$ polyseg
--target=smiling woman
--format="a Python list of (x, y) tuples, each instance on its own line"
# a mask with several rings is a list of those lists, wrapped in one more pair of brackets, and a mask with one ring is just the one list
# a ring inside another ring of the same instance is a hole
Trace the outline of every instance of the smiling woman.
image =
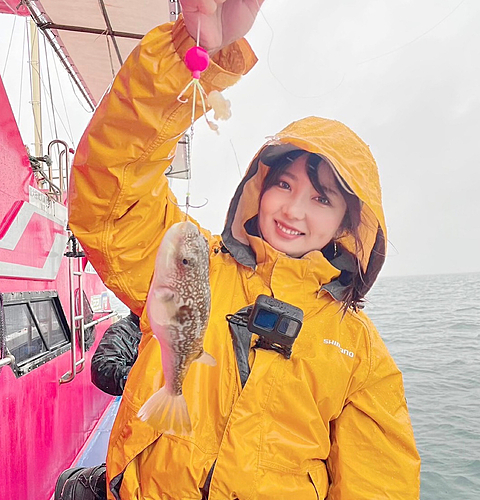
[[(270, 167), (265, 177), (260, 195), (260, 205), (258, 219), (258, 232), (270, 245), (289, 256), (299, 258), (314, 250), (321, 250), (327, 258), (333, 259), (338, 256), (337, 240), (350, 234), (354, 242), (354, 255), (363, 256), (363, 246), (359, 231), (361, 219), (361, 202), (330, 163), (319, 155), (298, 149), (293, 150), (274, 157), (270, 154), (261, 154), (261, 160)], [(344, 306), (356, 308), (364, 296), (359, 292), (363, 280), (362, 271), (358, 265), (354, 265), (348, 270), (349, 278), (343, 297)]]
[(297, 149), (295, 156), (292, 152), (279, 158), (266, 176), (263, 187), (259, 215), (259, 229), (265, 240), (278, 250), (294, 257), (300, 257), (313, 250), (320, 250), (341, 234), (347, 210), (347, 204), (340, 186), (329, 165), (318, 156)]

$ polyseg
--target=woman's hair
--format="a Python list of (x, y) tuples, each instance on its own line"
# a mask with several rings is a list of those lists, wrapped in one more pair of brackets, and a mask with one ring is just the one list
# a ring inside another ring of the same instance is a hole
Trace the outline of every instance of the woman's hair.
[[(335, 180), (337, 188), (342, 195), (347, 205), (346, 212), (339, 229), (342, 234), (349, 234), (354, 237), (355, 245), (355, 268), (353, 272), (349, 272), (349, 279), (342, 298), (344, 313), (349, 308), (356, 310), (363, 299), (361, 292), (364, 280), (363, 273), (361, 269), (360, 262), (363, 256), (363, 245), (359, 234), (359, 230), (361, 219), (361, 202), (357, 196), (347, 191), (335, 175)], [(319, 180), (318, 171), (319, 165), (323, 161), (331, 168), (329, 163), (325, 159), (319, 155), (300, 150), (295, 150), (281, 156), (272, 163), (264, 179), (260, 195), (260, 201), (265, 192), (278, 183), (281, 177), (294, 160), (305, 154), (309, 155), (306, 162), (307, 174), (311, 183), (314, 188), (320, 195), (325, 196), (324, 189)], [(332, 254), (333, 259), (336, 254)]]

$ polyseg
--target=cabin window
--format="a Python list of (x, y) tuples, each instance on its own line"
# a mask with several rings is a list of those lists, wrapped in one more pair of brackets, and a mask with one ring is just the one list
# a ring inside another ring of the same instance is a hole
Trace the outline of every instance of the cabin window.
[(68, 341), (66, 334), (61, 328), (53, 302), (50, 300), (34, 302), (30, 304), (39, 324), (43, 339), (50, 350), (62, 343)]
[[(84, 329), (84, 336), (85, 350), (87, 351), (91, 348), (94, 343), (96, 336), (96, 332), (95, 325), (93, 325)], [(83, 294), (83, 308), (84, 320), (85, 324), (89, 324), (93, 321), (94, 315), (92, 308), (84, 291)], [(79, 295), (79, 289), (76, 289), (75, 294), (75, 310), (77, 315), (80, 315), (81, 310), (80, 306)], [(77, 330), (78, 334), (78, 342), (80, 342), (80, 332), (81, 331)]]
[(12, 367), (17, 376), (24, 374), (66, 351), (70, 345), (68, 326), (56, 292), (50, 291), (46, 292), (21, 292), (3, 294), (3, 301), (5, 320), (5, 342), (8, 350), (15, 358), (15, 363)]
[(9, 351), (15, 358), (18, 363), (32, 358), (48, 350), (45, 343), (40, 335), (30, 309), (27, 304), (12, 305), (5, 306), (6, 344)]

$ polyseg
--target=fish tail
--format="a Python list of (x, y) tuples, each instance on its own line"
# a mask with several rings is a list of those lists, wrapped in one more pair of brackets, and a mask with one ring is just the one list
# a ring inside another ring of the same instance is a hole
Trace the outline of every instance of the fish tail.
[(177, 395), (168, 392), (164, 386), (150, 397), (139, 410), (138, 417), (143, 421), (145, 421), (158, 430), (161, 430), (164, 434), (187, 435), (191, 434), (192, 428), (186, 401), (183, 394)]

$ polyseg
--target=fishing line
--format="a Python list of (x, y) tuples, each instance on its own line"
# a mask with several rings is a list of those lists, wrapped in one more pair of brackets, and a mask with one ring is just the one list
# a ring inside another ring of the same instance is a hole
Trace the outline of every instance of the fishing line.
[[(259, 11), (270, 31), (271, 35), (267, 53), (267, 64), (269, 71), (273, 77), (288, 94), (300, 99), (319, 99), (338, 89), (344, 82), (346, 77), (350, 70), (345, 71), (339, 83), (334, 87), (321, 94), (309, 96), (299, 95), (289, 90), (275, 74), (272, 69), (270, 59), (273, 42), (275, 36), (275, 32), (260, 8), (259, 0), (256, 0)], [(356, 63), (354, 67), (362, 65), (367, 63), (387, 56), (401, 50), (406, 47), (414, 43), (434, 30), (455, 12), (466, 0), (461, 0), (459, 4), (443, 18), (425, 32), (402, 45), (396, 48), (368, 59)]]
[(265, 15), (261, 9), (259, 2), (256, 0), (257, 5), (260, 13), (268, 27), (271, 33), (271, 37), (269, 43), (267, 54), (267, 65), (270, 72), (273, 77), (287, 93), (297, 98), (302, 99), (319, 99), (338, 89), (343, 83), (345, 79), (347, 72), (344, 73), (338, 84), (334, 87), (320, 94), (308, 96), (304, 95), (300, 95), (293, 92), (288, 89), (283, 83), (275, 74), (272, 69), (270, 60), (271, 54), (271, 50), (273, 43), (275, 33), (272, 27), (268, 21)]
[[(186, 152), (187, 166), (188, 164), (187, 173), (187, 191), (185, 197), (185, 220), (189, 219), (188, 218), (188, 214), (190, 206), (191, 175), (191, 150), (193, 147), (194, 129), (195, 115), (196, 101), (196, 97), (197, 85), (193, 84), (193, 96), (192, 113), (190, 129), (190, 138), (187, 142)], [(200, 16), (198, 16), (197, 21), (197, 25), (196, 46), (199, 47), (200, 31)]]
[[(184, 60), (186, 67), (191, 71), (192, 79), (180, 93), (177, 97), (177, 100), (182, 103), (188, 103), (188, 98), (182, 98), (188, 90), (193, 86), (191, 123), (190, 126), (190, 133), (188, 137), (186, 151), (187, 175), (187, 190), (185, 200), (185, 215), (187, 220), (189, 208), (200, 208), (206, 205), (207, 202), (199, 206), (194, 206), (190, 204), (191, 172), (191, 151), (193, 147), (195, 117), (197, 105), (197, 94), (200, 99), (204, 117), (207, 123), (212, 130), (217, 131), (219, 126), (210, 121), (207, 116), (207, 109), (206, 102), (209, 98), (200, 82), (201, 73), (207, 69), (210, 63), (210, 58), (207, 51), (200, 46), (200, 15), (197, 16), (197, 30), (196, 45), (187, 50)], [(212, 107), (215, 106), (211, 103)]]
[(382, 58), (386, 56), (394, 53), (400, 50), (417, 41), (435, 29), (441, 24), (457, 10), (466, 0), (462, 0), (453, 10), (442, 19), (438, 22), (432, 27), (423, 33), (412, 40), (400, 46), (385, 53), (378, 55), (366, 60), (358, 62), (357, 65), (362, 65), (374, 60)]
[(232, 147), (234, 154), (238, 170), (240, 178), (241, 179), (243, 178), (242, 173), (240, 167), (238, 158), (237, 153), (232, 140), (233, 139), (229, 138), (229, 141)]

